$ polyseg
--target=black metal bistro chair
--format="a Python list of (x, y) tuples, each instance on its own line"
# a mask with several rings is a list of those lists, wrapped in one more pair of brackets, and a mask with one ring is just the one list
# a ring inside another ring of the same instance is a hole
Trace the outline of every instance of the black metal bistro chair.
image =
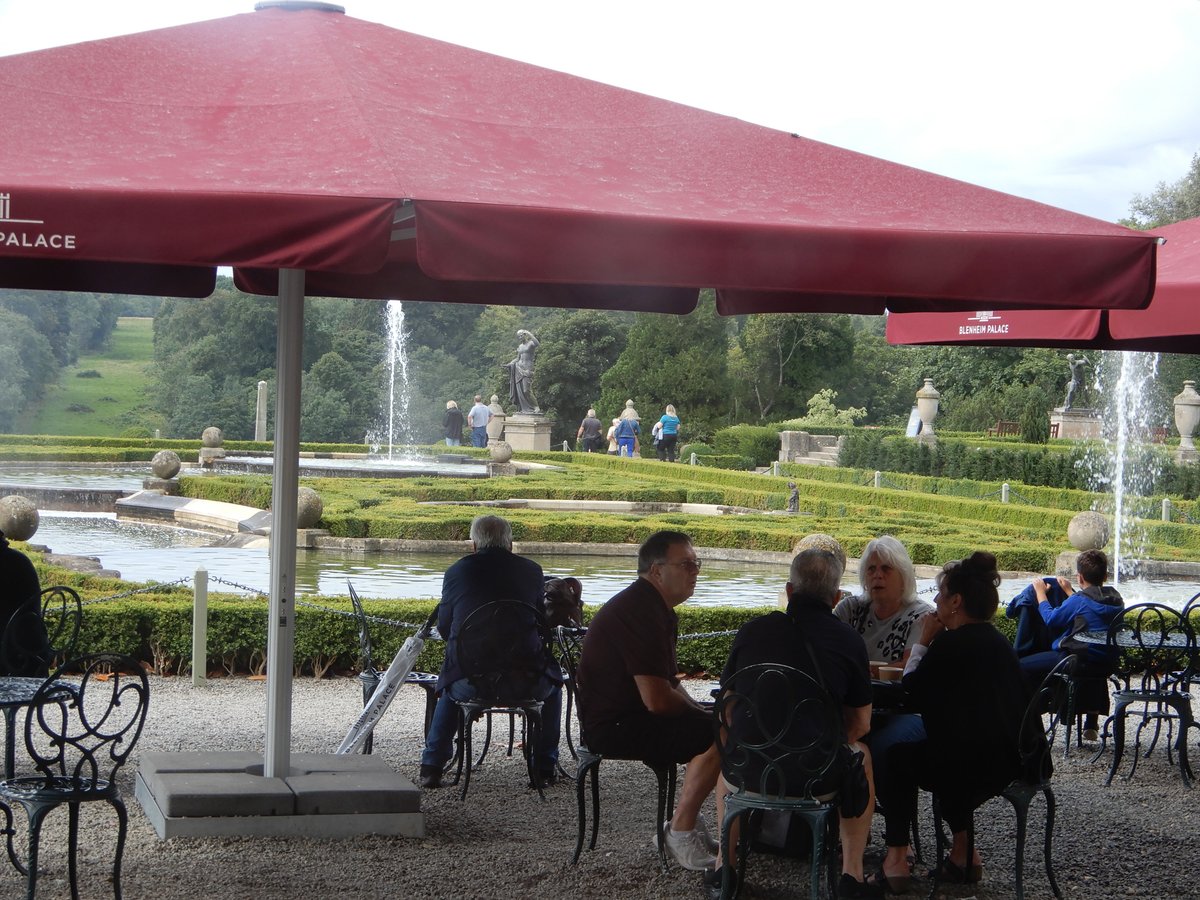
[(821, 876), (824, 869), (829, 891), (833, 895), (838, 816), (837, 793), (842, 773), (838, 761), (845, 743), (844, 710), (810, 674), (782, 664), (766, 663), (748, 666), (735, 673), (717, 699), (713, 717), (724, 780), (729, 787), (721, 829), (722, 867), (722, 897), (733, 896), (731, 827), (735, 820), (740, 821), (737, 848), (738, 885), (744, 883), (745, 866), (763, 810), (778, 810), (798, 815), (808, 823), (812, 838), (810, 897), (821, 897)]
[[(1061, 660), (1046, 676), (1026, 707), (1019, 734), (1018, 743), (1022, 773), (998, 794), (1013, 806), (1017, 825), (1015, 845), (1015, 887), (1018, 900), (1024, 899), (1023, 873), (1025, 845), (1028, 819), (1033, 800), (1040, 793), (1047, 804), (1043, 848), (1045, 869), (1053, 895), (1061, 900), (1062, 896), (1053, 871), (1052, 860), (1052, 847), (1056, 810), (1056, 800), (1051, 784), (1052, 766), (1052, 749), (1059, 726), (1066, 727), (1065, 716), (1074, 671), (1078, 661), (1074, 655)], [(944, 859), (947, 849), (946, 839), (942, 829), (939, 799), (936, 791), (933, 796), (933, 809), (935, 822), (936, 859)], [(968, 826), (967, 861), (972, 860), (974, 852), (974, 823), (973, 816)], [(939, 883), (939, 870), (935, 868), (929, 898), (934, 897)]]
[[(27, 877), (27, 900), (35, 898), (42, 825), (47, 815), (58, 806), (68, 805), (68, 874), (72, 898), (79, 898), (77, 865), (80, 805), (90, 802), (107, 802), (117, 813), (118, 825), (112, 875), (114, 897), (121, 899), (120, 875), (128, 817), (116, 783), (117, 773), (133, 751), (142, 730), (149, 701), (149, 683), (139, 661), (117, 654), (97, 653), (67, 663), (46, 680), (27, 708), (24, 744), (37, 772), (0, 781), (0, 798), (6, 813), (6, 846), (11, 863)], [(20, 804), (28, 818), (28, 851), (23, 865), (14, 849), (15, 826), (11, 810)], [(69, 687), (62, 681), (69, 674)]]
[(472, 745), (473, 724), (486, 716), (488, 729), (484, 753), (490, 737), (490, 717), (495, 714), (509, 715), (522, 721), (522, 749), (530, 781), (544, 801), (543, 789), (535, 766), (535, 750), (540, 732), (543, 700), (534, 696), (550, 664), (544, 621), (541, 612), (528, 604), (512, 600), (501, 600), (483, 604), (466, 617), (456, 637), (456, 653), (459, 664), (477, 695), (474, 699), (456, 702), (461, 713), (457, 751), (451, 763), (456, 769), (453, 784), (462, 784), (461, 799), (465, 800), (470, 784), (471, 770), (482, 763), (483, 754), (475, 761)]
[(1141, 753), (1142, 732), (1148, 725), (1153, 724), (1153, 733), (1146, 755), (1153, 751), (1165, 723), (1167, 730), (1167, 764), (1173, 764), (1172, 753), (1174, 749), (1185, 786), (1190, 786), (1193, 776), (1187, 757), (1187, 733), (1194, 723), (1190, 696), (1184, 688), (1190, 683), (1196, 662), (1196, 638), (1188, 622), (1181, 612), (1158, 603), (1144, 603), (1128, 607), (1108, 628), (1107, 644), (1116, 660), (1114, 676), (1117, 685), (1113, 692), (1113, 712), (1105, 722), (1101, 746), (1094, 759), (1104, 753), (1110, 735), (1113, 741), (1113, 756), (1106, 782), (1110, 784), (1122, 760), (1125, 744), (1126, 720), (1131, 713), (1137, 717), (1133, 762), (1128, 777), (1133, 778)]
[(5, 722), (4, 777), (11, 777), (14, 771), (17, 714), (25, 699), (31, 698), (35, 683), (28, 679), (44, 679), (54, 664), (73, 657), (82, 621), (82, 602), (77, 592), (66, 586), (52, 586), (26, 601), (11, 617), (0, 636), (0, 676), (5, 682), (5, 697), (2, 705)]
[[(558, 658), (569, 675), (564, 687), (573, 703), (577, 718), (578, 738), (575, 747), (577, 762), (575, 780), (578, 816), (577, 840), (571, 864), (577, 864), (581, 855), (588, 821), (586, 796), (588, 783), (590, 778), (591, 820), (589, 850), (596, 850), (601, 807), (600, 796), (600, 766), (606, 756), (589, 749), (583, 725), (581, 708), (585, 702), (577, 681), (577, 670), (587, 629), (582, 627), (578, 628), (558, 627), (555, 631)], [(673, 763), (665, 763), (636, 759), (652, 770), (657, 780), (656, 836), (661, 865), (666, 870), (667, 862), (663, 825), (673, 809), (677, 778), (677, 766)]]

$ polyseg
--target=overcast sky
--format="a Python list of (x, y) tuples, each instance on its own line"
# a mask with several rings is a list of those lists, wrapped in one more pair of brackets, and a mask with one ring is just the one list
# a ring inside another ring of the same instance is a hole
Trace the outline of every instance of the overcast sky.
[[(344, 0), (347, 14), (700, 107), (1110, 220), (1126, 216), (1131, 196), (1183, 177), (1200, 147), (1200, 0), (908, 0), (740, 0), (457, 0)], [(254, 10), (249, 0), (0, 0), (0, 56)]]

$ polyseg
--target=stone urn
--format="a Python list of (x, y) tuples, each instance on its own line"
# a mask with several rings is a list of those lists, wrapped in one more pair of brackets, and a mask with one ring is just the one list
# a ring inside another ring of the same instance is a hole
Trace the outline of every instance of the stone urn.
[(167, 480), (175, 477), (181, 469), (181, 460), (178, 454), (171, 450), (163, 450), (156, 453), (151, 462), (151, 469), (156, 478)]
[(20, 541), (27, 541), (35, 534), (40, 523), (39, 513), (34, 502), (25, 497), (13, 495), (0, 498), (0, 529), (7, 538)]
[(487, 425), (486, 429), (490, 446), (500, 441), (503, 436), (507, 416), (499, 401), (498, 395), (492, 394), (488, 407), (492, 414), (492, 418)]
[(1195, 389), (1195, 382), (1187, 379), (1184, 383), (1183, 390), (1173, 399), (1175, 423), (1181, 439), (1175, 456), (1176, 462), (1183, 464), (1194, 463), (1200, 458), (1200, 454), (1194, 446), (1193, 437), (1196, 428), (1200, 421), (1200, 394)]
[(304, 529), (314, 528), (320, 520), (323, 513), (323, 502), (318, 492), (309, 487), (299, 487), (297, 495), (297, 527)]
[(940, 399), (940, 393), (935, 389), (932, 378), (925, 378), (923, 387), (916, 392), (916, 401), (918, 414), (921, 424), (921, 429), (916, 440), (928, 443), (936, 443), (933, 422), (938, 412)]
[(1076, 550), (1102, 549), (1107, 543), (1109, 538), (1109, 523), (1107, 517), (1096, 511), (1088, 510), (1076, 514), (1069, 523), (1067, 536), (1070, 543)]
[(510, 444), (504, 441), (498, 441), (490, 445), (490, 456), (493, 462), (503, 464), (510, 462), (513, 456), (513, 450)]

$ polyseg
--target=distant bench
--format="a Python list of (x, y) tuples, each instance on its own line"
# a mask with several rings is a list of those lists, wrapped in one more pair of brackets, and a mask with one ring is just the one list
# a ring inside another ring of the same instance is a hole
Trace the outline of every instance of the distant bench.
[(1019, 423), (1011, 421), (998, 420), (993, 428), (988, 428), (986, 432), (987, 436), (1016, 436), (1020, 434), (1020, 428)]

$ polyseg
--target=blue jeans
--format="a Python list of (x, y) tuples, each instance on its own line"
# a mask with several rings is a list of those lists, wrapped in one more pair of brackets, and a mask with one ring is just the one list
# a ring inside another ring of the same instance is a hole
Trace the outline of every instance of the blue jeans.
[[(477, 695), (473, 687), (467, 680), (463, 679), (451, 683), (440, 695), (433, 716), (421, 759), (421, 766), (443, 768), (453, 754), (453, 741), (457, 728), (459, 711), (455, 700), (471, 700)], [(545, 774), (554, 772), (558, 759), (561, 712), (561, 686), (547, 681), (541, 686), (547, 692), (543, 698), (542, 725), (538, 746), (534, 748), (535, 771)]]
[[(871, 752), (875, 786), (877, 795), (888, 795), (892, 777), (891, 748), (898, 744), (924, 741), (927, 737), (922, 719), (919, 715), (884, 711), (873, 713), (871, 720), (871, 730), (864, 739)], [(895, 815), (890, 806), (884, 806), (885, 825), (889, 846), (901, 834), (908, 835), (909, 821), (900, 810)], [(902, 843), (895, 846), (902, 846), (908, 843), (907, 839)]]
[(472, 427), (471, 432), (471, 440), (472, 446), (480, 448), (487, 446), (488, 441), (486, 425), (482, 426)]

